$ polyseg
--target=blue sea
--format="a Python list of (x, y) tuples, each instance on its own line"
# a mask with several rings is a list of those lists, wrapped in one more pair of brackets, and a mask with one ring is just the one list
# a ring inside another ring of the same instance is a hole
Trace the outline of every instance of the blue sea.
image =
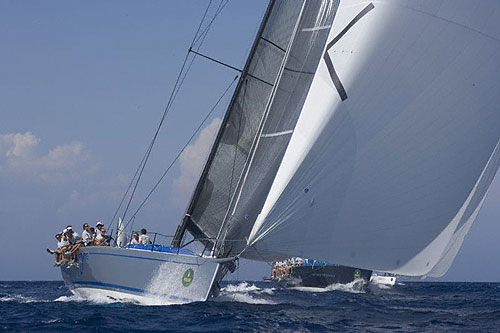
[(179, 305), (162, 305), (127, 303), (108, 298), (85, 300), (71, 294), (62, 282), (0, 282), (0, 331), (76, 332), (81, 331), (147, 331), (238, 332), (268, 331), (281, 332), (309, 331), (316, 332), (332, 331), (351, 332), (399, 332), (458, 331), (483, 332), (500, 331), (500, 283), (452, 283), (404, 282), (392, 287), (373, 287), (360, 291), (352, 285), (334, 285), (325, 289), (304, 288), (294, 289), (284, 289), (273, 282), (249, 281), (225, 282), (220, 296), (212, 301)]

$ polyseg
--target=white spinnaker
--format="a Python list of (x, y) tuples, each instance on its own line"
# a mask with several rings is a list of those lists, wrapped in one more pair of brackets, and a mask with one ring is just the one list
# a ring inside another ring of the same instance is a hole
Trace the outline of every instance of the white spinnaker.
[[(375, 8), (353, 25), (328, 52), (348, 96), (345, 101), (341, 101), (324, 61), (320, 62), (307, 99), (266, 202), (254, 226), (248, 242), (251, 246), (244, 256), (267, 260), (294, 255), (329, 261), (345, 265), (409, 275), (444, 274), (451, 263), (483, 200), (491, 180), (482, 185), (483, 189), (467, 204), (500, 138), (500, 81), (497, 74), (500, 69), (500, 3), (495, 1), (450, 1), (374, 1)], [(341, 2), (329, 39), (333, 40), (369, 2), (363, 1)], [(499, 169), (497, 163), (488, 169), (488, 180)], [(466, 211), (473, 212), (464, 224), (462, 217)]]

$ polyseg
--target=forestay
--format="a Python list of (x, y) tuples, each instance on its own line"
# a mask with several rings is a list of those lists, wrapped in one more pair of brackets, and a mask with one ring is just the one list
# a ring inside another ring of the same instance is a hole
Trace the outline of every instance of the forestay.
[(276, 260), (291, 256), (307, 257), (344, 265), (414, 276), (430, 275), (438, 277), (447, 271), (479, 210), (499, 165), (498, 143), (500, 138), (500, 82), (497, 75), (500, 69), (500, 3), (495, 1), (387, 1), (370, 3), (354, 0), (341, 2), (324, 53), (276, 176), (248, 240), (248, 247), (242, 256), (259, 260)]

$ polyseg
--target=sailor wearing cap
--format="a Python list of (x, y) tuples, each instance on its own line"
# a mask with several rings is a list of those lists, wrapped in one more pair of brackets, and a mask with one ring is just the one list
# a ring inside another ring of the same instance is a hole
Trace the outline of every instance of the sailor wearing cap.
[(71, 246), (68, 251), (71, 253), (71, 256), (68, 263), (70, 265), (74, 264), (73, 263), (76, 258), (76, 253), (78, 249), (79, 249), (81, 245), (81, 241), (77, 233), (73, 231), (72, 226), (68, 225), (65, 230), (64, 234), (65, 234), (67, 240)]
[(64, 237), (62, 232), (56, 234), (55, 237), (57, 241), (57, 249), (53, 251), (47, 248), (47, 252), (54, 255), (55, 262), (55, 266), (57, 266), (61, 265), (62, 261), (62, 256), (64, 252), (70, 244), (69, 243)]
[(65, 234), (70, 244), (76, 244), (79, 239), (78, 234), (75, 232), (73, 230), (71, 225), (68, 225), (65, 230), (64, 234)]
[(105, 226), (104, 225), (101, 221), (98, 221), (96, 224), (95, 230), (96, 229), (98, 230), (97, 234), (99, 234), (100, 229)]

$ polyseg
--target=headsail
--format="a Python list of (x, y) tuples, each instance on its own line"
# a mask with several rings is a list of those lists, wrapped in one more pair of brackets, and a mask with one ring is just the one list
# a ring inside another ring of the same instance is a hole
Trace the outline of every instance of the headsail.
[(253, 228), (244, 257), (260, 260), (274, 260), (293, 255), (334, 262), (339, 264), (415, 276), (444, 274), (450, 265), (475, 217), (499, 166), (497, 147), (500, 137), (500, 83), (496, 74), (500, 69), (500, 4), (496, 2), (416, 1), (397, 1), (369, 4), (365, 1), (342, 2), (336, 16), (324, 57), (319, 66), (291, 139), (263, 207)]

